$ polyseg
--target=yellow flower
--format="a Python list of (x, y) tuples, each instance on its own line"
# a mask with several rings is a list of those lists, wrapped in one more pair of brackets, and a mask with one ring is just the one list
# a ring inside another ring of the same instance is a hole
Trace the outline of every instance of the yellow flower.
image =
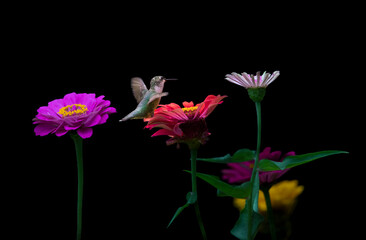
[[(285, 180), (273, 185), (270, 189), (269, 192), (271, 200), (271, 204), (274, 211), (281, 210), (287, 213), (291, 213), (295, 205), (297, 197), (303, 192), (305, 186), (299, 186), (297, 180)], [(263, 192), (260, 189), (258, 200), (258, 209), (261, 214), (266, 214), (267, 208)], [(234, 203), (233, 201), (234, 206), (240, 210), (240, 211), (244, 209), (246, 200), (242, 199), (234, 198)]]

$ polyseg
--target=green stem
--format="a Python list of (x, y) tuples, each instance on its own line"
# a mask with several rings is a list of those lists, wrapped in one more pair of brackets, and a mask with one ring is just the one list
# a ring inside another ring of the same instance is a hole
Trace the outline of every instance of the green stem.
[(83, 168), (83, 160), (82, 141), (83, 139), (77, 134), (72, 134), (71, 136), (74, 141), (76, 152), (77, 161), (78, 179), (78, 184), (77, 205), (77, 238), (75, 239), (79, 240), (81, 239), (82, 225), (82, 212), (83, 192), (83, 177), (84, 173)]
[[(251, 186), (252, 190), (254, 186), (254, 182), (257, 171), (259, 159), (259, 155), (261, 142), (261, 106), (260, 102), (255, 102), (257, 117), (257, 146), (256, 150), (255, 161), (250, 182)], [(248, 240), (252, 239), (252, 235), (253, 215), (253, 200), (254, 202), (253, 195), (253, 191), (251, 191), (248, 199), (249, 201), (249, 206), (248, 231)]]
[(267, 187), (263, 187), (262, 190), (264, 194), (265, 199), (267, 208), (267, 214), (270, 230), (271, 238), (272, 240), (276, 240), (276, 231), (274, 219), (273, 211), (272, 209), (270, 196), (269, 191), (270, 187), (266, 186)]
[[(192, 194), (193, 194), (197, 196), (197, 187), (196, 168), (197, 148), (190, 147), (191, 157), (191, 168), (192, 186)], [(207, 240), (207, 238), (205, 230), (202, 219), (200, 213), (198, 202), (198, 200), (196, 200), (194, 204), (196, 215), (199, 225), (200, 229), (203, 239)]]

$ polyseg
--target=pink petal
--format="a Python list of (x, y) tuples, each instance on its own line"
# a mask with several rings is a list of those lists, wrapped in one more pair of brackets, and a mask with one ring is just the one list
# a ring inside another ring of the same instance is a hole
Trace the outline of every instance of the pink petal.
[(115, 108), (113, 107), (109, 107), (99, 113), (103, 114), (102, 113), (104, 114), (105, 113), (111, 114), (112, 113), (116, 113), (117, 112)]
[(95, 115), (90, 117), (84, 124), (86, 127), (91, 127), (96, 125), (100, 122), (101, 118), (101, 116), (97, 114)]
[(53, 118), (60, 118), (56, 111), (55, 110), (47, 106), (48, 107), (45, 106), (41, 107), (36, 111), (40, 114), (37, 115), (37, 118), (44, 120), (49, 120)]
[(63, 99), (63, 101), (65, 105), (66, 107), (66, 105), (70, 105), (78, 103), (77, 101), (76, 103), (76, 98), (77, 94), (74, 92), (72, 93), (66, 94)]
[(169, 135), (173, 135), (173, 132), (170, 130), (165, 129), (161, 129), (159, 130), (152, 135), (152, 137), (164, 135), (168, 135), (169, 137)]
[(100, 119), (100, 120), (98, 124), (104, 124), (107, 120), (109, 117), (109, 115), (107, 114), (103, 114)]
[(289, 152), (284, 155), (283, 156), (281, 159), (281, 161), (285, 158), (289, 156), (295, 156), (296, 155), (294, 151), (290, 151), (292, 152)]
[(65, 135), (69, 130), (66, 129), (62, 127), (60, 127), (56, 130), (55, 135), (59, 137)]
[(274, 160), (270, 158), (270, 153), (271, 149), (270, 147), (266, 147), (260, 154), (259, 152), (259, 160), (263, 159), (267, 159)]
[(65, 104), (63, 100), (63, 99), (58, 99), (54, 100), (48, 103), (48, 107), (56, 113), (63, 107), (64, 107), (69, 104)]
[(270, 154), (270, 158), (269, 159), (277, 161), (279, 161), (281, 156), (281, 151), (275, 151), (271, 153)]
[(40, 136), (44, 136), (50, 133), (55, 130), (57, 126), (53, 124), (40, 124), (35, 127), (34, 131), (37, 137), (38, 135)]
[(71, 126), (68, 125), (64, 126), (64, 129), (67, 130), (75, 130), (79, 128), (81, 126)]
[(91, 137), (93, 132), (92, 128), (84, 127), (83, 128), (79, 128), (77, 131), (77, 132), (82, 139), (83, 137), (83, 139)]
[(179, 123), (175, 125), (173, 129), (174, 135), (181, 137), (182, 137), (184, 133), (183, 132), (180, 127), (180, 124), (182, 123)]

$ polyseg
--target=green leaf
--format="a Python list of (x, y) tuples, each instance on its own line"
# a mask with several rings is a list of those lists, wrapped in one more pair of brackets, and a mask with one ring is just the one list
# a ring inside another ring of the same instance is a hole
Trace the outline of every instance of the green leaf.
[(186, 196), (187, 204), (194, 204), (197, 200), (197, 193), (193, 192), (188, 192)]
[(230, 190), (226, 190), (227, 193), (219, 189), (217, 189), (217, 196), (219, 197), (223, 197), (228, 196), (238, 198), (246, 198), (249, 196), (250, 188), (250, 181), (246, 182), (245, 182), (240, 185), (231, 185), (229, 184), (231, 188)]
[[(247, 205), (241, 213), (238, 220), (231, 231), (231, 234), (241, 240), (248, 240), (248, 229), (249, 207), (248, 209)], [(263, 222), (264, 218), (262, 215), (255, 211), (253, 211), (252, 226), (252, 238), (253, 240), (258, 231), (260, 224)]]
[(304, 154), (300, 155), (290, 156), (286, 157), (282, 162), (278, 162), (266, 159), (263, 159), (259, 161), (259, 170), (262, 171), (267, 171), (282, 170), (290, 168), (310, 162), (314, 160), (332, 155), (336, 154), (347, 153), (349, 153), (345, 151), (330, 150), (326, 151), (322, 151), (311, 153)]
[(223, 163), (242, 162), (249, 161), (254, 159), (255, 157), (255, 151), (254, 151), (247, 149), (239, 149), (239, 150), (235, 152), (233, 156), (229, 155), (231, 154), (226, 154), (226, 155), (222, 157), (206, 158), (197, 158), (197, 160), (209, 162), (219, 163)]
[[(249, 218), (249, 210), (250, 206), (253, 210), (252, 211), (252, 228), (251, 233), (252, 239), (254, 239), (258, 231), (260, 224), (263, 222), (264, 218), (261, 214), (258, 213), (258, 205), (259, 187), (260, 183), (259, 182), (259, 175), (257, 171), (255, 178), (254, 179), (254, 183), (252, 195), (253, 201), (253, 205), (247, 204), (246, 205), (244, 209), (241, 213), (238, 220), (231, 231), (231, 234), (240, 239), (241, 240), (248, 240)], [(248, 198), (247, 203), (249, 203), (249, 199)]]
[(254, 160), (255, 156), (255, 151), (247, 149), (239, 149), (239, 150), (235, 152), (232, 158), (232, 162), (244, 162)]
[(186, 204), (178, 208), (175, 213), (168, 225), (167, 228), (169, 228), (169, 227), (180, 213), (187, 207), (190, 205), (194, 204), (197, 200), (197, 194), (193, 192), (188, 192), (186, 196), (187, 202)]
[(229, 163), (231, 159), (232, 158), (230, 154), (226, 154), (226, 155), (222, 157), (206, 158), (197, 158), (197, 160), (202, 161), (210, 162), (219, 163)]
[[(197, 171), (196, 176), (205, 181), (214, 187), (218, 189), (219, 193), (220, 193), (219, 196), (229, 196), (237, 198), (246, 198), (249, 196), (250, 190), (250, 183), (248, 182), (242, 184), (238, 186), (234, 186), (220, 180), (219, 177), (207, 174), (199, 173)], [(191, 172), (186, 170), (186, 172), (191, 173)]]

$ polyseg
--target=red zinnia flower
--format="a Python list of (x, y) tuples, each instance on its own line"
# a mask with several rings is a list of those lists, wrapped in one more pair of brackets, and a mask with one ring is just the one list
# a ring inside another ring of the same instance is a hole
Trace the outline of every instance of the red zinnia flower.
[(183, 102), (183, 108), (178, 105), (179, 104), (172, 103), (165, 105), (160, 105), (160, 107), (156, 109), (152, 118), (148, 119), (148, 123), (146, 127), (150, 129), (157, 127), (162, 128), (151, 136), (169, 135), (172, 138), (167, 141), (167, 145), (183, 142), (186, 143), (198, 143), (203, 144), (207, 141), (209, 134), (205, 119), (215, 109), (217, 105), (222, 103), (222, 99), (227, 96), (219, 96), (209, 95), (203, 102), (195, 105), (193, 102)]

